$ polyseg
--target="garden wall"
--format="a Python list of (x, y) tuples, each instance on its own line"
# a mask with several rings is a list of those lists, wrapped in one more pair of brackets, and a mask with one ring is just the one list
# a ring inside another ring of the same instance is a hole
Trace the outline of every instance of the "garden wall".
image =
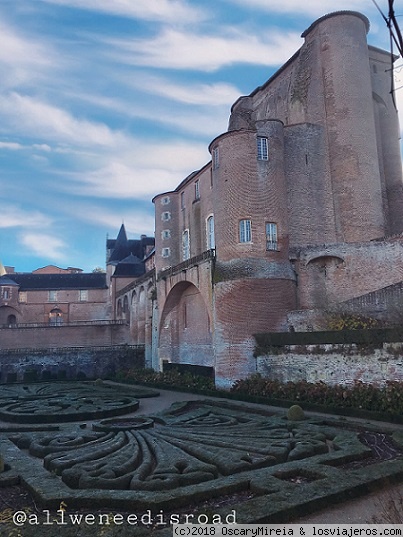
[(134, 346), (123, 345), (108, 347), (86, 347), (68, 348), (0, 350), (0, 384), (15, 382), (23, 382), (49, 380), (81, 380), (101, 378), (112, 376), (118, 371), (136, 367), (144, 367), (144, 346)]
[(265, 377), (282, 382), (294, 382), (305, 380), (312, 383), (321, 381), (331, 385), (348, 385), (358, 380), (365, 383), (383, 385), (387, 381), (403, 381), (403, 343), (384, 343), (378, 346), (351, 343), (346, 344), (291, 345), (280, 348), (274, 348), (265, 355), (257, 356), (257, 372)]

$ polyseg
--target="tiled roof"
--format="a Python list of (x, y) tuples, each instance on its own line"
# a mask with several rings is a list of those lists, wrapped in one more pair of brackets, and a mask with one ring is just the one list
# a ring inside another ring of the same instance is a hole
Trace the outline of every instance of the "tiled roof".
[(57, 274), (43, 274), (21, 273), (14, 273), (7, 276), (19, 285), (21, 291), (28, 290), (40, 290), (83, 289), (104, 289), (107, 287), (106, 282), (106, 273), (79, 273)]

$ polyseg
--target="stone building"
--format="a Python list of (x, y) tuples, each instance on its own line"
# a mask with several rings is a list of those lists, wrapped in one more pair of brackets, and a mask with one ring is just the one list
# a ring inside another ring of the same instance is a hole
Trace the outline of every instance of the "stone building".
[[(256, 370), (256, 363), (253, 358), (254, 332), (318, 329), (325, 312), (336, 308), (354, 311), (354, 307), (385, 316), (394, 295), (400, 301), (403, 276), (403, 188), (398, 116), (391, 94), (391, 54), (367, 44), (368, 19), (359, 12), (344, 11), (328, 14), (315, 22), (303, 33), (304, 44), (268, 81), (247, 96), (239, 98), (232, 107), (228, 130), (210, 143), (211, 161), (181, 182), (175, 190), (155, 195), (155, 241), (154, 266), (140, 278), (120, 288), (115, 300), (125, 301), (131, 313), (130, 323), (133, 340), (146, 344), (149, 365), (159, 370), (163, 362), (206, 366), (214, 369), (217, 385), (225, 387)], [(379, 296), (388, 298), (379, 306)]]

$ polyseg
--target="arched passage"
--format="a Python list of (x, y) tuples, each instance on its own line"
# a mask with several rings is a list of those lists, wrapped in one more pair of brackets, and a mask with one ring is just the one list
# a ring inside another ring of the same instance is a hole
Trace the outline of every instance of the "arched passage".
[(196, 286), (189, 282), (180, 282), (172, 288), (166, 300), (162, 313), (160, 323), (159, 353), (160, 359), (175, 363), (210, 366), (214, 366), (214, 358), (209, 314), (201, 293)]

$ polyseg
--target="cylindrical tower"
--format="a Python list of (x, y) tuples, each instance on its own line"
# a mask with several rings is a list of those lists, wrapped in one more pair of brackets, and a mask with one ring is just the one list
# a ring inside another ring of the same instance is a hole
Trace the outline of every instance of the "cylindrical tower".
[(253, 372), (255, 364), (252, 355), (254, 343), (253, 333), (286, 329), (286, 314), (295, 307), (295, 275), (288, 258), (288, 233), (287, 196), (284, 172), (284, 153), (283, 124), (276, 120), (258, 121), (255, 130), (230, 131), (214, 140), (210, 146), (213, 157), (213, 199), (215, 219), (216, 260), (214, 278), (214, 307), (215, 323), (214, 344), (216, 355), (216, 383), (225, 387), (228, 378), (241, 378)]
[(329, 148), (329, 162), (335, 212), (336, 235), (338, 242), (360, 242), (382, 237), (385, 233), (385, 228), (377, 147), (368, 47), (366, 37), (369, 26), (368, 20), (362, 14), (346, 11), (333, 13), (318, 20), (303, 34), (307, 45), (311, 44), (320, 47), (322, 73), (323, 95), (326, 113), (325, 121)]

